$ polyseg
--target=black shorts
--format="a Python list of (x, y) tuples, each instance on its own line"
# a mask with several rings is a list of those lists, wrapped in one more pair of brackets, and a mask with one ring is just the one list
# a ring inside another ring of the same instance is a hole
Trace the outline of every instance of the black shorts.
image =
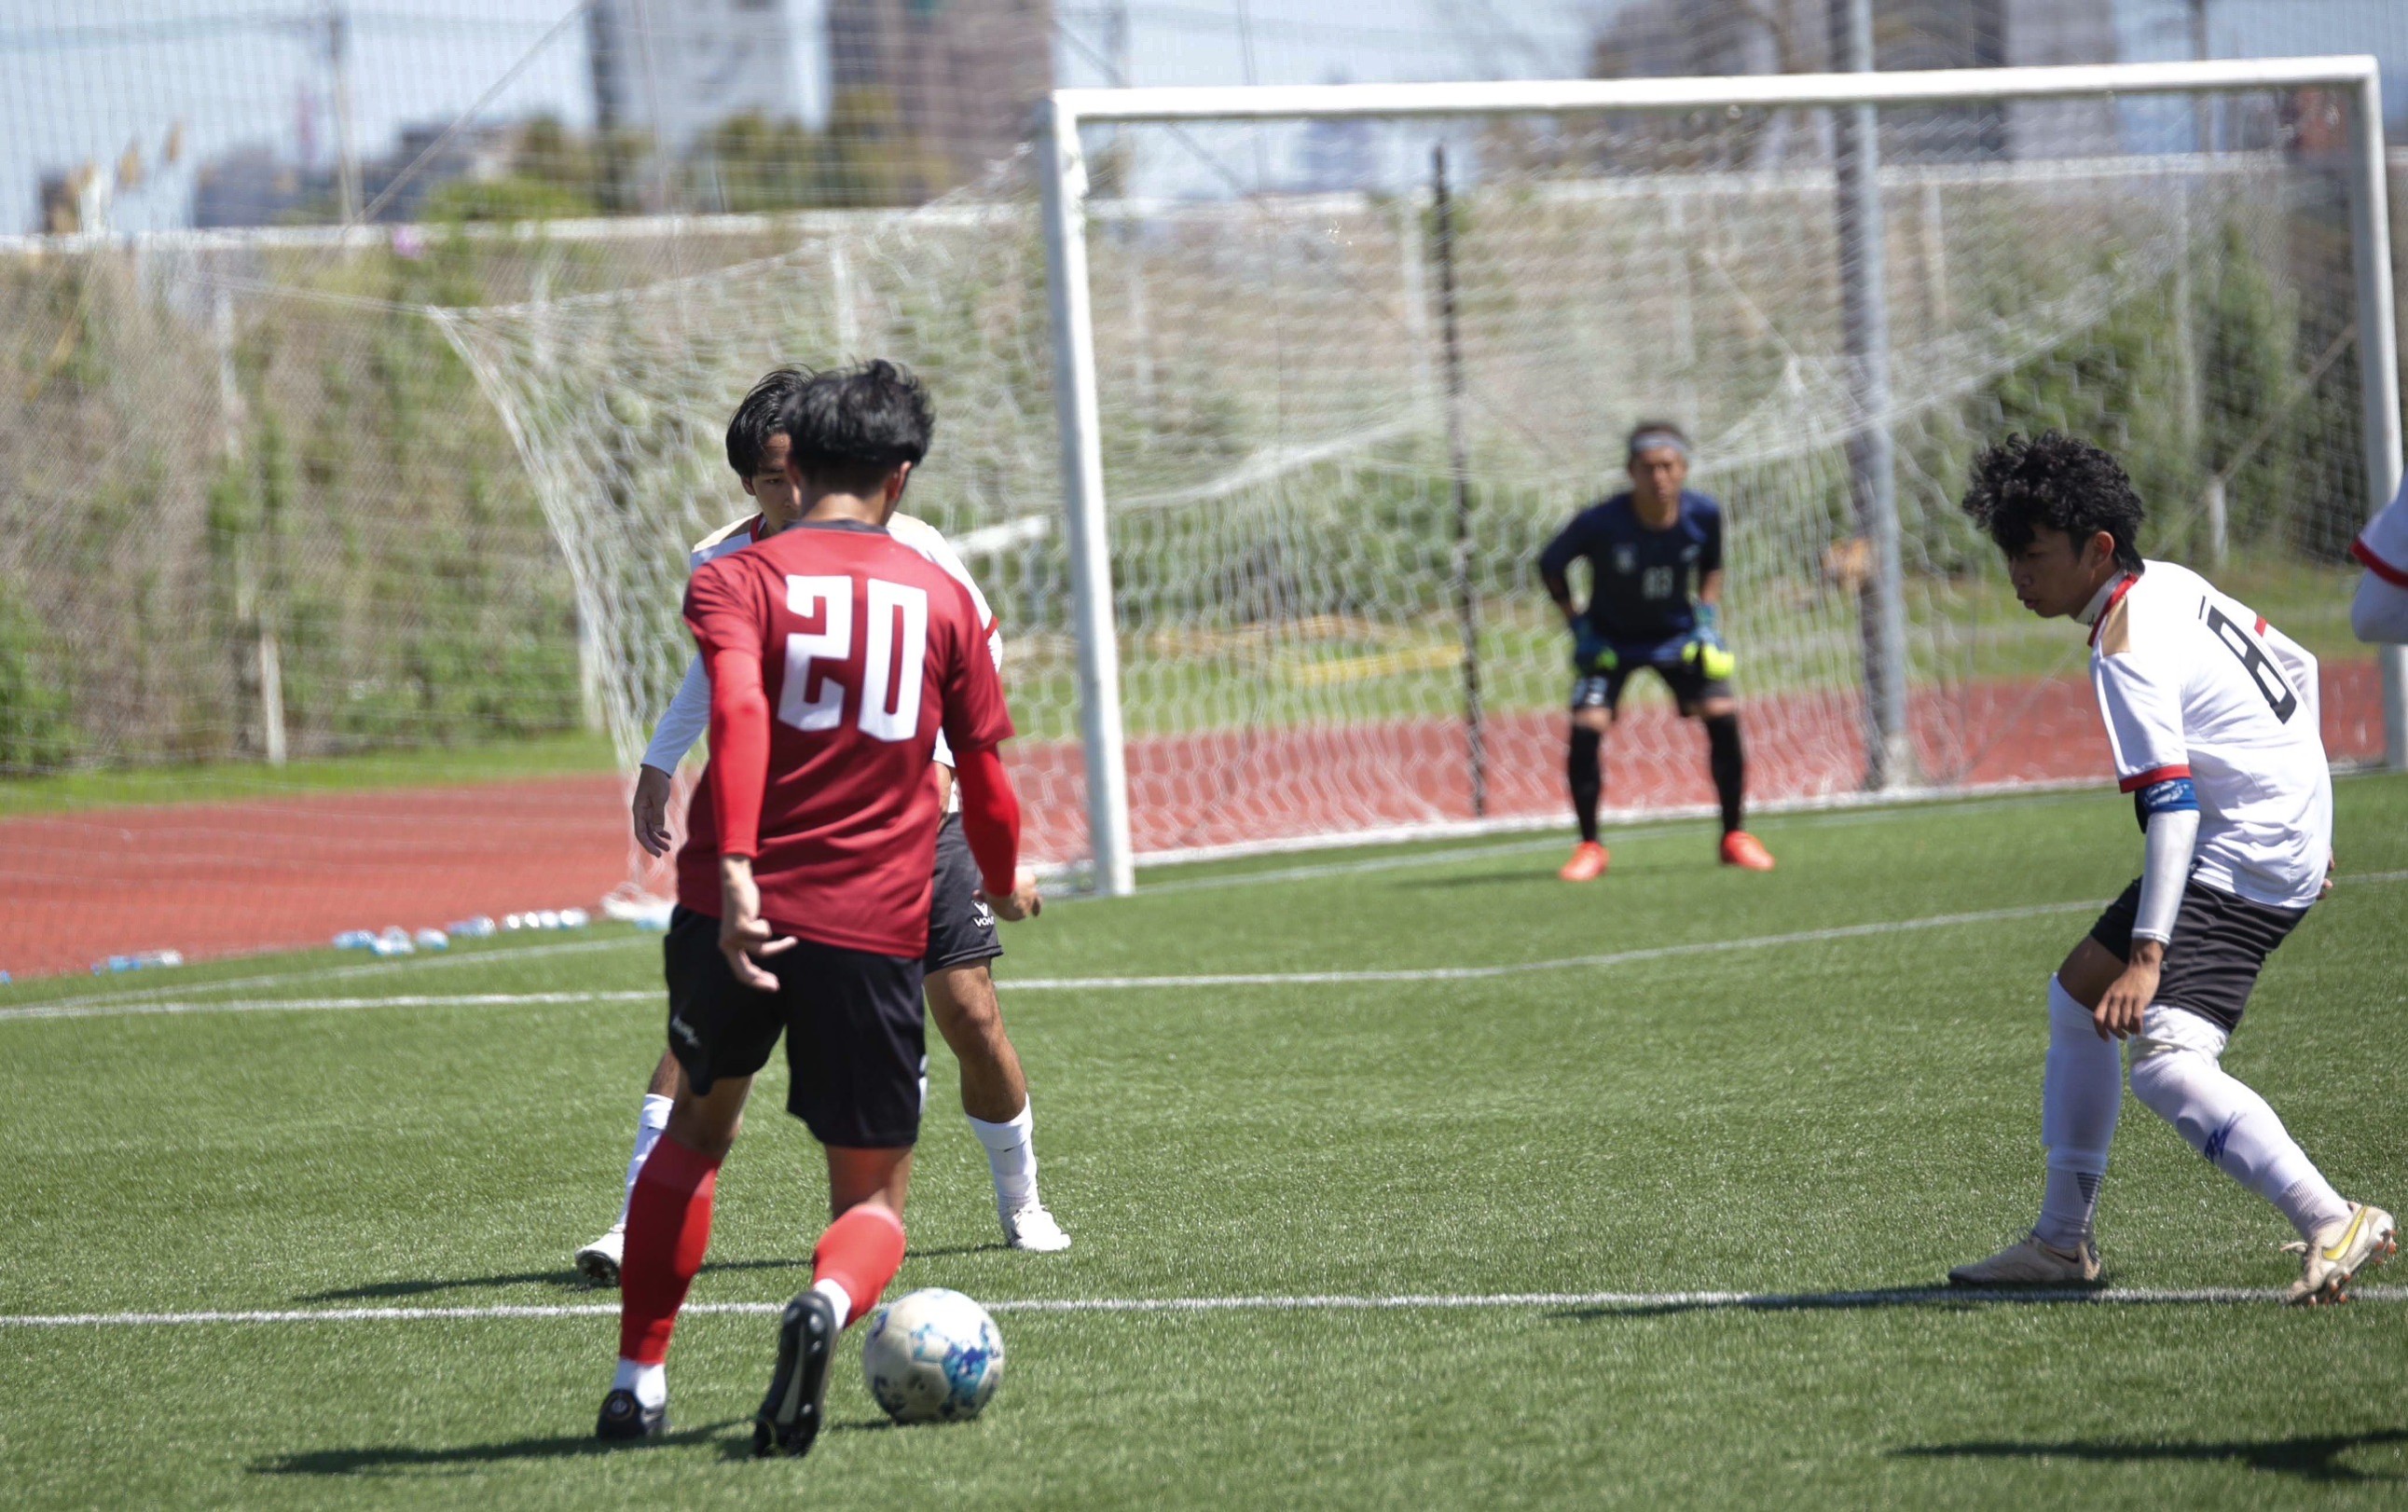
[(977, 895), (982, 884), (957, 811), (945, 815), (938, 835), (925, 969), (930, 972), (996, 958), (1004, 953), (992, 908)]
[(1617, 709), (1629, 676), (1642, 666), (1654, 670), (1670, 691), (1683, 716), (1692, 715), (1702, 702), (1733, 696), (1727, 679), (1708, 679), (1699, 668), (1683, 660), (1638, 661), (1625, 659), (1612, 671), (1576, 677), (1570, 700), (1572, 710), (1599, 707)]
[[(2258, 904), (2193, 880), (2186, 883), (2171, 939), (2167, 945), (2155, 1002), (2190, 1011), (2214, 1022), (2229, 1034), (2236, 1029), (2266, 959), (2304, 918), (2307, 912)], [(2120, 960), (2128, 962), (2142, 884), (2137, 878), (2101, 913), (2089, 936)]]
[(922, 960), (848, 949), (797, 937), (790, 949), (759, 963), (781, 983), (777, 992), (757, 991), (738, 982), (718, 947), (720, 920), (679, 907), (673, 913), (664, 949), (669, 1002), (668, 1041), (695, 1092), (706, 1095), (719, 1077), (752, 1076), (764, 1066), (782, 1032), (791, 1078), (787, 1107), (823, 1145), (889, 1149), (915, 1145), (921, 1112), (924, 1038)]

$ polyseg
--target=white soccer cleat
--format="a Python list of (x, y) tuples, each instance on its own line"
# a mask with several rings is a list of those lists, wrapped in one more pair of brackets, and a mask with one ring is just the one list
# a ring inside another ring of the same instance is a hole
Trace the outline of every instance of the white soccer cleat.
[(2303, 1255), (2303, 1276), (2288, 1289), (2286, 1300), (2290, 1305), (2310, 1306), (2338, 1304), (2348, 1301), (2348, 1289), (2358, 1273), (2374, 1267), (2398, 1251), (2397, 1222), (2391, 1214), (2370, 1205), (2356, 1205), (2345, 1224), (2335, 1225), (2313, 1240), (2286, 1245), (2285, 1251)]
[(573, 1261), (575, 1268), (591, 1285), (598, 1287), (614, 1287), (618, 1285), (624, 1254), (624, 1232), (623, 1228), (615, 1227), (576, 1252)]
[(2062, 1251), (2042, 1242), (2035, 1234), (1983, 1261), (1953, 1269), (1947, 1277), (1952, 1285), (1970, 1288), (2070, 1287), (2099, 1285), (2101, 1270), (2096, 1244), (2086, 1240), (2079, 1252)]
[(1048, 1253), (1065, 1251), (1071, 1247), (1071, 1239), (1039, 1201), (1015, 1210), (999, 1210), (1003, 1229), (1010, 1248), (1032, 1252)]

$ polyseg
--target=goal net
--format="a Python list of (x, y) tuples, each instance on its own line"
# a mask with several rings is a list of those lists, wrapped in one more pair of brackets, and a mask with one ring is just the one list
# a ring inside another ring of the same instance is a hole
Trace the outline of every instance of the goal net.
[[(2103, 768), (2076, 635), (2026, 617), (1955, 505), (1971, 451), (2006, 433), (2058, 426), (2117, 450), (2152, 506), (2144, 550), (2205, 568), (2326, 657), (2328, 743), (2342, 761), (2383, 753), (2377, 664), (2346, 638), (2346, 543), (2369, 509), (2346, 90), (2288, 87), (2112, 99), (2018, 100), (2005, 70), (1988, 96), (1877, 111), (1889, 402), (1870, 412), (1848, 343), (1829, 107), (1516, 111), (1086, 124), (1081, 137), (1094, 423), (1127, 799), (1123, 855), (1155, 856), (1561, 820), (1568, 640), (1536, 577), (1539, 550), (1580, 506), (1620, 489), (1623, 438), (1641, 418), (1675, 421), (1697, 443), (1692, 483), (1725, 505), (1727, 606), (1755, 805), (1832, 803), (1863, 795), (1881, 723), (1866, 697), (1868, 610), (1885, 585), (1852, 487), (1851, 443), (1876, 430), (1890, 441), (1905, 635), (1893, 792), (2093, 780)], [(676, 618), (687, 544), (743, 511), (718, 445), (732, 403), (766, 366), (891, 355), (918, 367), (937, 392), (938, 438), (905, 503), (951, 535), (1001, 614), (1020, 738), (1011, 749), (1040, 857), (1074, 866), (1096, 857), (1087, 777), (1113, 754), (1082, 730), (1083, 688), (1039, 194), (1044, 151), (910, 215), (800, 221), (781, 255), (645, 288), (442, 316), (514, 431), (595, 631), (610, 730), (632, 760), (690, 654)], [(1701, 735), (1637, 678), (1607, 750), (1606, 806), (1616, 814), (1682, 811), (1711, 800)]]
[[(1891, 444), (1902, 623), (1899, 790), (1944, 792), (2096, 779), (2104, 768), (2077, 635), (2025, 617), (1955, 506), (1971, 452), (2003, 433), (2056, 425), (2114, 448), (2151, 506), (2145, 550), (2204, 568), (2323, 658), (2327, 746), (2345, 763), (2386, 754), (2382, 664), (2348, 636), (2349, 541), (2397, 421), (2368, 431), (2367, 356), (2391, 335), (2361, 290), (2348, 85), (2268, 84), (2101, 101), (2019, 99), (2009, 69), (1981, 77), (1988, 94), (1878, 110), (1889, 402), (1869, 409), (1851, 349), (1828, 105), (1611, 113), (1572, 108), (1086, 124), (1080, 198), (1093, 415), (1068, 430), (1101, 483), (1066, 466), (1042, 145), (920, 208), (396, 228), (0, 239), (0, 868), (20, 883), (0, 918), (0, 972), (78, 970), (114, 952), (321, 944), (337, 931), (582, 906), (626, 879), (657, 895), (667, 879), (628, 842), (624, 782), (692, 653), (678, 614), (691, 543), (750, 511), (721, 449), (736, 402), (769, 366), (897, 357), (936, 391), (936, 448), (906, 499), (958, 548), (1000, 617), (1034, 857), (1118, 886), (1130, 859), (1565, 820), (1562, 778), (1568, 640), (1536, 578), (1539, 549), (1581, 506), (1620, 488), (1624, 435), (1641, 418), (1677, 421), (1727, 519), (1726, 611), (1756, 806), (1851, 802), (1869, 774), (1866, 621), (1885, 585), (1850, 461), (1871, 433)], [(1679, 813), (1709, 803), (1702, 736), (1640, 678), (1605, 753), (1612, 814)]]

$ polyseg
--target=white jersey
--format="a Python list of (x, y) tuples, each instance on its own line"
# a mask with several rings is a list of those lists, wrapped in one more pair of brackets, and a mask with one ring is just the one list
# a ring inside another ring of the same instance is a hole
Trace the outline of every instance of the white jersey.
[(2353, 543), (2352, 554), (2371, 574), (2395, 587), (2408, 591), (2408, 482), (2390, 503), (2372, 520)]
[[(693, 659), (667, 709), (660, 716), (642, 763), (673, 774), (685, 754), (707, 731), (710, 714), (710, 683), (707, 670), (698, 655)], [(987, 638), (989, 652), (999, 672), (1002, 659), (1001, 635), (986, 600), (942, 535), (924, 521), (898, 513), (889, 517), (888, 533), (961, 583), (970, 595)], [(735, 521), (696, 543), (689, 552), (690, 571), (719, 558), (739, 551), (758, 541), (759, 515)], [(942, 733), (938, 732), (933, 761), (949, 768), (956, 763)]]
[(2273, 907), (2304, 908), (2317, 899), (2331, 854), (2330, 772), (2320, 736), (2315, 659), (2254, 613), (2186, 567), (2151, 560), (2139, 577), (2126, 577), (2105, 591), (2092, 627), (2092, 678), (2122, 790), (2128, 792), (2168, 780), (2189, 779), (2201, 815), (2191, 877), (2212, 888)]

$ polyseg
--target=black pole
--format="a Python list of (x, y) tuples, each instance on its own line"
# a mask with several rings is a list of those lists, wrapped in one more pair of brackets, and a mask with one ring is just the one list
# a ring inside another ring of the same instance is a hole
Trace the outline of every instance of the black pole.
[(1454, 217), (1448, 184), (1445, 148), (1441, 142), (1433, 150), (1433, 188), (1446, 392), (1445, 413), (1455, 505), (1453, 582), (1459, 625), (1468, 762), (1472, 815), (1484, 818), (1487, 805), (1487, 783), (1479, 650), (1479, 605), (1472, 575), (1471, 502), (1463, 412), (1465, 387), (1458, 335), (1454, 261)]

